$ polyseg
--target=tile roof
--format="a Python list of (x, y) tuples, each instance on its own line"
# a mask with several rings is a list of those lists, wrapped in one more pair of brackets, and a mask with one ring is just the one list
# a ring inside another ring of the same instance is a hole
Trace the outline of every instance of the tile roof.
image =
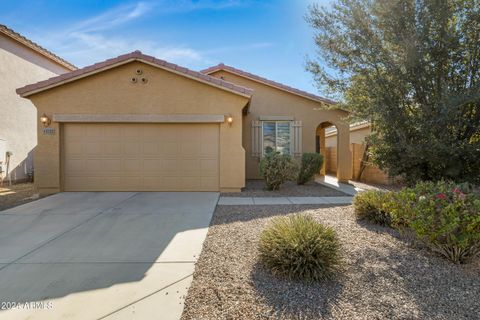
[(236, 68), (221, 63), (212, 67), (199, 71), (205, 74), (210, 74), (217, 71), (223, 70), (251, 79), (255, 81), (260, 82), (279, 89), (313, 100), (332, 105), (337, 103), (332, 100), (315, 95), (311, 93), (288, 86), (259, 76)]
[(152, 56), (146, 55), (137, 50), (136, 51), (113, 58), (79, 69), (32, 84), (17, 89), (16, 92), (23, 97), (57, 86), (64, 84), (89, 75), (92, 73), (121, 64), (128, 63), (132, 61), (140, 61), (165, 69), (172, 71), (216, 87), (249, 97), (252, 94), (253, 90), (195, 71), (156, 58)]
[(61, 58), (53, 53), (42, 47), (36, 43), (30, 40), (18, 33), (9, 28), (4, 25), (0, 24), (0, 33), (4, 34), (9, 37), (21, 43), (31, 49), (53, 61), (61, 65), (69, 70), (73, 70), (78, 69), (74, 65)]
[[(354, 131), (361, 129), (366, 128), (371, 126), (371, 123), (368, 121), (364, 120), (362, 121), (361, 121), (350, 124), (349, 128), (351, 132)], [(335, 126), (331, 126), (333, 127), (326, 128), (326, 135), (329, 136), (336, 135), (337, 133), (337, 129)]]

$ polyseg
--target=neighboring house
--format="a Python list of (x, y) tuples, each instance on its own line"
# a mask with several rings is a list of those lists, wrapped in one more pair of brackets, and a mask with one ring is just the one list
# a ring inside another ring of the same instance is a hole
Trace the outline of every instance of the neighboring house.
[[(357, 122), (350, 125), (350, 143), (359, 144), (365, 144), (365, 138), (370, 135), (371, 131), (371, 124), (367, 121), (360, 121), (362, 122)], [(337, 147), (337, 131), (335, 127), (331, 127), (326, 130), (326, 147)]]
[(32, 152), (37, 143), (37, 111), (29, 100), (23, 99), (16, 94), (15, 89), (21, 86), (74, 70), (74, 66), (50, 52), (3, 25), (0, 25), (0, 160), (4, 174), (6, 169), (6, 151), (11, 152), (10, 163), (10, 177), (12, 181), (25, 181), (33, 169)]
[[(386, 172), (381, 170), (375, 165), (366, 160), (362, 169), (362, 164), (366, 143), (366, 137), (371, 134), (371, 124), (367, 121), (361, 121), (350, 125), (350, 149), (352, 153), (352, 179), (369, 183), (386, 184), (390, 184), (398, 180), (390, 178)], [(333, 127), (326, 129), (326, 150), (325, 165), (327, 173), (334, 174), (337, 172), (336, 164), (337, 148), (337, 130)]]
[[(40, 114), (49, 118), (38, 118), (38, 144), (35, 155), (35, 180), (41, 194), (63, 191), (213, 191), (232, 192), (244, 187), (246, 178), (258, 178), (258, 163), (264, 152), (269, 148), (298, 157), (304, 152), (322, 152), (325, 141), (324, 128), (334, 123), (339, 131), (339, 151), (337, 177), (344, 181), (351, 178), (351, 155), (349, 149), (349, 125), (344, 119), (348, 113), (340, 109), (325, 108), (331, 101), (221, 64), (199, 73), (135, 51), (85, 68), (17, 89), (17, 93), (33, 102)], [(48, 127), (44, 129), (42, 119)]]

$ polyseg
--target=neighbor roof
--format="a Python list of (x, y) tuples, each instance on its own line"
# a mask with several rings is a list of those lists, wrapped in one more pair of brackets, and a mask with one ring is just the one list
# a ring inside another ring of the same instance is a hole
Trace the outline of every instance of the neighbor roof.
[[(350, 124), (349, 129), (350, 127), (350, 132), (358, 130), (365, 128), (367, 128), (371, 126), (371, 123), (368, 121), (364, 120), (354, 123)], [(338, 134), (337, 133), (337, 128), (334, 126), (333, 126), (326, 129), (326, 136), (330, 136)]]
[(336, 104), (336, 102), (332, 100), (321, 97), (308, 92), (291, 87), (284, 84), (273, 81), (259, 76), (236, 68), (221, 63), (201, 71), (202, 73), (206, 74), (210, 74), (219, 71), (224, 70), (231, 73), (253, 80), (276, 88), (297, 95), (316, 101), (328, 104)]
[(110, 59), (79, 69), (32, 84), (17, 89), (16, 92), (24, 97), (65, 84), (96, 73), (124, 64), (134, 61), (140, 61), (187, 77), (243, 96), (250, 97), (253, 90), (195, 71), (156, 58), (152, 56), (146, 55), (139, 51), (136, 51), (126, 54)]
[(1, 33), (17, 41), (38, 53), (64, 67), (69, 70), (73, 70), (78, 69), (74, 65), (70, 63), (49, 51), (18, 33), (9, 28), (4, 25), (0, 24), (0, 33)]

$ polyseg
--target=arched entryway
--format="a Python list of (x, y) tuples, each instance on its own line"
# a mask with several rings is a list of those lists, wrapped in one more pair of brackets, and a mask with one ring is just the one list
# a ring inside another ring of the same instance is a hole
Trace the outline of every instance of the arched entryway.
[[(324, 158), (324, 162), (319, 173), (322, 177), (323, 176), (329, 173), (335, 175), (340, 182), (346, 182), (351, 179), (351, 160), (349, 128), (348, 124), (335, 124), (329, 121), (324, 121), (319, 124), (316, 129), (316, 152), (322, 154)], [(327, 146), (326, 134), (332, 130), (337, 130), (336, 139), (333, 144)]]

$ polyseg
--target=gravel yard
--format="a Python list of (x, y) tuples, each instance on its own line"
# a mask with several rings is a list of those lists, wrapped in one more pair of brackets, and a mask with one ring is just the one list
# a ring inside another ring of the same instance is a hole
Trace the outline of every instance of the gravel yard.
[(294, 182), (288, 182), (281, 186), (280, 190), (272, 191), (265, 190), (265, 184), (263, 180), (246, 180), (246, 186), (241, 193), (225, 193), (221, 196), (232, 197), (275, 197), (296, 196), (300, 196), (304, 197), (309, 196), (347, 196), (344, 193), (322, 185), (312, 181), (303, 185), (298, 185)]
[[(217, 206), (203, 249), (195, 270), (193, 283), (188, 294), (182, 319), (480, 319), (480, 261), (465, 265), (455, 265), (423, 249), (414, 248), (403, 242), (394, 230), (355, 221), (352, 207), (289, 206)], [(311, 285), (274, 278), (258, 263), (257, 243), (261, 232), (272, 217), (299, 212), (311, 213), (321, 222), (334, 228), (343, 244), (344, 258), (343, 272), (335, 279), (328, 282)]]
[(8, 186), (8, 182), (4, 182), (4, 186), (0, 186), (0, 211), (26, 203), (35, 200), (39, 199), (38, 192), (35, 188), (33, 183), (29, 183), (13, 184), (12, 186)]

